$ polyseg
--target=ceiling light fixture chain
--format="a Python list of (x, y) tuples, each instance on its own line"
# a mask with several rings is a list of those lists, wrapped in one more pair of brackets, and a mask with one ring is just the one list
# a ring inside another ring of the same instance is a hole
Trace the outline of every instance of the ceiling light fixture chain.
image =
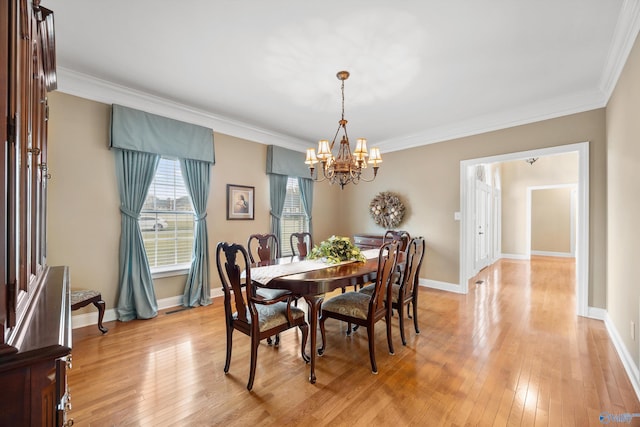
[[(348, 71), (341, 71), (337, 73), (337, 77), (341, 82), (341, 117), (338, 128), (331, 143), (326, 140), (320, 140), (318, 144), (318, 153), (312, 148), (307, 149), (307, 156), (305, 162), (309, 166), (311, 178), (317, 182), (328, 180), (331, 184), (338, 183), (342, 190), (347, 183), (358, 184), (360, 180), (367, 182), (373, 181), (376, 177), (379, 165), (382, 161), (379, 148), (373, 146), (369, 154), (367, 150), (365, 138), (358, 138), (355, 150), (351, 153), (346, 126), (348, 122), (345, 118), (344, 109), (345, 111), (344, 82), (350, 75)], [(362, 175), (362, 170), (367, 168), (367, 162), (373, 166), (373, 178), (365, 179)], [(332, 152), (337, 138), (342, 128), (343, 134), (340, 144), (336, 157)], [(319, 171), (314, 178), (315, 164), (320, 162), (322, 167), (322, 178)]]

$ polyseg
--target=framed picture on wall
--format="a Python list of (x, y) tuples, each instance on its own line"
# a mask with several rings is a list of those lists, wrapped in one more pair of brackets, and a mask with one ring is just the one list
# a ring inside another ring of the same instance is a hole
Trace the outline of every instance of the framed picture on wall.
[(254, 220), (254, 187), (230, 184), (227, 184), (227, 220)]

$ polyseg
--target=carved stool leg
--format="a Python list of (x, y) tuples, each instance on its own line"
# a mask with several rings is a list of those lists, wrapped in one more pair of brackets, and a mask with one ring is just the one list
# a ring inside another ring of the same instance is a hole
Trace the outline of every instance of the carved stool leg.
[(98, 327), (100, 331), (104, 334), (108, 332), (107, 328), (103, 326), (103, 319), (105, 311), (105, 306), (106, 308), (105, 302), (102, 300), (98, 300), (100, 301), (96, 301), (92, 304), (94, 304), (98, 310)]

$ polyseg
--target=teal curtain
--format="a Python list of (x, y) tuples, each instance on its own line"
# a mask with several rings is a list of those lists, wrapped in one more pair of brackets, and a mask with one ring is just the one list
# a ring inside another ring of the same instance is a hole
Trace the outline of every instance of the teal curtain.
[(193, 307), (199, 305), (203, 306), (211, 304), (209, 276), (210, 266), (208, 247), (208, 235), (206, 219), (206, 211), (210, 185), (210, 163), (201, 161), (184, 159), (180, 159), (182, 173), (186, 188), (190, 195), (195, 213), (195, 224), (193, 250), (193, 256), (183, 295), (183, 307)]
[(304, 178), (298, 177), (298, 184), (300, 189), (302, 202), (308, 222), (308, 229), (309, 233), (313, 236), (312, 223), (312, 217), (313, 195), (313, 181), (309, 178)]
[(140, 228), (138, 218), (161, 156), (155, 154), (115, 149), (117, 182), (120, 199), (121, 227), (119, 262), (119, 293), (116, 311), (118, 320), (123, 321), (129, 321), (136, 318), (143, 319), (154, 318), (157, 314), (157, 302), (152, 278)]
[(310, 171), (308, 165), (305, 164), (306, 153), (292, 150), (276, 146), (271, 145), (267, 147), (267, 152), (266, 173), (284, 175), (290, 177), (306, 177), (310, 178)]
[[(276, 174), (269, 174), (270, 184), (271, 224), (271, 232), (278, 237), (280, 247), (282, 243), (280, 240), (281, 228), (280, 221), (284, 206), (286, 195), (288, 176)], [(279, 248), (279, 253), (282, 253), (282, 247)]]
[(153, 153), (172, 158), (184, 158), (215, 163), (215, 157), (213, 136), (213, 130), (201, 126), (164, 117), (127, 107), (113, 104), (111, 114), (111, 134), (110, 147), (125, 150)]

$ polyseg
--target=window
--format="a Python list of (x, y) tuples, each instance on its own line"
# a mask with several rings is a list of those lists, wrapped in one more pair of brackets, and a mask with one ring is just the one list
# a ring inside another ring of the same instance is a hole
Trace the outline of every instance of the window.
[(153, 273), (158, 273), (170, 271), (188, 269), (192, 258), (192, 252), (194, 237), (194, 213), (191, 201), (183, 181), (179, 161), (165, 158), (161, 158), (158, 167), (139, 217), (139, 222), (150, 267)]
[(308, 222), (303, 205), (297, 178), (293, 177), (288, 177), (287, 190), (283, 212), (281, 218), (281, 228), (280, 243), (283, 256), (292, 255), (290, 244), (290, 235), (294, 232), (308, 232)]

